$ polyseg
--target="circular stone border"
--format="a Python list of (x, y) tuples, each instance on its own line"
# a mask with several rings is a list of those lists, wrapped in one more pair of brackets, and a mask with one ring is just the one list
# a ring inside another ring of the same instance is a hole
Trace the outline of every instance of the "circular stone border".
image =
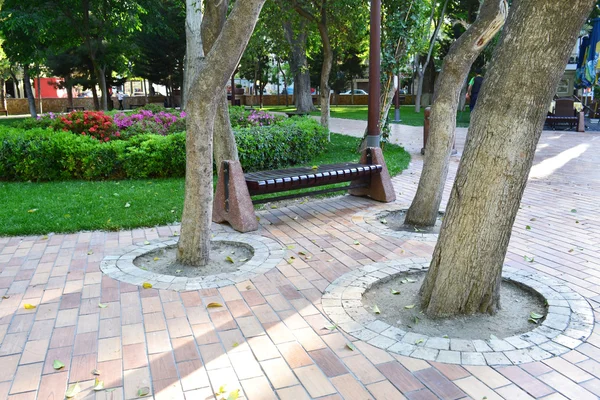
[[(437, 242), (439, 234), (435, 233), (424, 233), (404, 231), (398, 231), (391, 229), (388, 225), (380, 223), (380, 214), (384, 212), (389, 212), (389, 213), (408, 209), (408, 207), (402, 206), (398, 206), (390, 208), (388, 204), (376, 207), (371, 207), (367, 210), (358, 213), (353, 215), (352, 220), (356, 225), (372, 233), (385, 235), (407, 240), (413, 240), (425, 242)], [(438, 212), (444, 213), (445, 209)]]
[(132, 263), (137, 257), (152, 251), (177, 244), (179, 239), (162, 241), (156, 240), (149, 242), (141, 242), (122, 249), (115, 255), (105, 256), (100, 265), (100, 270), (115, 280), (139, 286), (149, 282), (156, 289), (164, 289), (176, 291), (184, 291), (223, 287), (239, 283), (265, 273), (275, 267), (284, 259), (285, 252), (280, 244), (272, 239), (256, 235), (228, 233), (220, 233), (211, 238), (211, 241), (226, 242), (230, 244), (240, 243), (252, 248), (254, 255), (236, 271), (227, 273), (190, 278), (159, 274), (141, 269)]
[(591, 335), (594, 325), (594, 317), (592, 309), (588, 302), (581, 296), (562, 283), (541, 274), (504, 266), (502, 276), (504, 280), (525, 286), (539, 293), (549, 303), (545, 320), (532, 331), (502, 339), (473, 340), (432, 337), (412, 332), (407, 332), (378, 319), (364, 308), (362, 301), (363, 293), (375, 283), (388, 281), (396, 276), (407, 272), (426, 271), (430, 261), (426, 259), (407, 258), (367, 265), (341, 276), (327, 287), (322, 297), (322, 304), (325, 314), (341, 329), (353, 336), (370, 344), (393, 353), (425, 360), (464, 365), (510, 365), (537, 361), (561, 355), (579, 346)]

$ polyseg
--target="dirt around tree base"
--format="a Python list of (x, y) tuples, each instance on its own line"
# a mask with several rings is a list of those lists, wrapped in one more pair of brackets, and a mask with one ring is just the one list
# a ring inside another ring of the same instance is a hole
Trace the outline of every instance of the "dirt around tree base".
[(249, 246), (239, 243), (220, 241), (211, 241), (210, 259), (209, 264), (203, 267), (193, 267), (184, 265), (176, 261), (176, 256), (177, 246), (171, 246), (156, 250), (148, 253), (135, 259), (133, 263), (138, 267), (145, 270), (159, 274), (190, 278), (214, 275), (222, 273), (235, 272), (253, 256), (253, 251)]
[[(538, 325), (528, 321), (531, 311), (545, 316), (546, 310), (543, 300), (540, 296), (512, 283), (503, 281), (501, 289), (501, 308), (495, 316), (484, 314), (438, 319), (431, 319), (424, 314), (420, 305), (419, 290), (425, 277), (425, 273), (414, 273), (400, 275), (387, 282), (377, 284), (365, 292), (362, 299), (364, 307), (373, 315), (373, 308), (376, 304), (381, 312), (376, 318), (405, 331), (423, 334), (432, 337), (445, 337), (461, 339), (489, 339), (492, 334), (500, 339), (534, 330), (543, 320), (539, 320)], [(392, 294), (392, 290), (401, 292), (396, 295)]]
[(432, 227), (424, 227), (406, 224), (404, 223), (407, 211), (406, 209), (388, 212), (385, 212), (377, 215), (377, 219), (383, 224), (389, 227), (391, 230), (398, 231), (421, 233), (430, 234), (439, 234), (440, 229), (444, 212), (438, 212), (438, 214), (435, 225)]

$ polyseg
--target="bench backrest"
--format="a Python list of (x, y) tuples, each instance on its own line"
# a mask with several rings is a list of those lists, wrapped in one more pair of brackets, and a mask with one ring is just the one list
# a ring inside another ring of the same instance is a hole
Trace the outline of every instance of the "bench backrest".
[(570, 99), (557, 99), (555, 105), (555, 115), (558, 116), (575, 116), (574, 104), (574, 100)]

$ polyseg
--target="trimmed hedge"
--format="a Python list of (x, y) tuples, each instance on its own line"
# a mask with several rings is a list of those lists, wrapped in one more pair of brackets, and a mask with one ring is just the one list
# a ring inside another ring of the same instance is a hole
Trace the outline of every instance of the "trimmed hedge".
[[(0, 126), (0, 181), (50, 181), (76, 179), (91, 180), (181, 177), (185, 175), (185, 132), (168, 135), (138, 135), (126, 140), (118, 140), (102, 143), (92, 138), (71, 133), (38, 128), (25, 131), (9, 127)], [(308, 118), (292, 118), (271, 126), (242, 128), (234, 130), (243, 171), (251, 171), (280, 168), (294, 164), (307, 162), (311, 157), (322, 152), (327, 142), (327, 131), (316, 122)]]

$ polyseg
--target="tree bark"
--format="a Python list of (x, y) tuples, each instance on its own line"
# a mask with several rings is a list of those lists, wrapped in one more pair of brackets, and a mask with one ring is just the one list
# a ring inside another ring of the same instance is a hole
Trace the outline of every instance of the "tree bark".
[(559, 0), (520, 0), (513, 2), (501, 39), (489, 68), (473, 115), (464, 153), (457, 173), (431, 265), (421, 290), (422, 304), (428, 315), (435, 317), (482, 312), (495, 313), (499, 307), (499, 292), (502, 268), (513, 225), (532, 164), (537, 143), (541, 134), (548, 107), (581, 27), (595, 4), (595, 0), (574, 0), (570, 2)]
[(434, 226), (436, 221), (446, 179), (455, 133), (457, 108), (459, 104), (461, 89), (467, 77), (472, 64), (480, 53), (503, 25), (508, 11), (508, 5), (505, 0), (485, 0), (481, 6), (478, 18), (452, 45), (444, 59), (443, 66), (436, 83), (430, 117), (430, 129), (426, 147), (424, 164), (416, 194), (405, 218), (405, 224), (420, 226)]
[(202, 12), (200, 6), (201, 3), (195, 0), (186, 0), (186, 18), (185, 25), (186, 35), (186, 54), (184, 62), (184, 72), (182, 98), (181, 108), (187, 110), (187, 101), (190, 95), (191, 86), (195, 78), (198, 74), (201, 63), (204, 56), (201, 31), (202, 19)]
[(28, 100), (28, 104), (30, 112), (31, 117), (37, 118), (37, 114), (34, 95), (31, 85), (31, 82), (29, 74), (29, 65), (24, 65), (23, 69), (23, 73), (24, 89)]
[(12, 70), (12, 68), (11, 67), (10, 74), (10, 75), (13, 81), (13, 86), (14, 84), (16, 98), (21, 98), (21, 94), (18, 82), (18, 80), (15, 74)]
[(314, 110), (312, 99), (310, 84), (310, 76), (306, 54), (307, 38), (307, 25), (306, 21), (301, 21), (299, 32), (296, 36), (290, 21), (283, 21), (284, 35), (291, 48), (290, 68), (293, 75), (294, 87), (294, 99), (296, 108), (300, 112), (309, 112)]
[[(239, 160), (235, 138), (230, 121), (227, 100), (227, 93), (225, 89), (222, 92), (220, 101), (218, 103), (217, 112), (215, 118), (213, 134), (213, 154), (216, 166), (220, 166), (223, 160)], [(204, 2), (204, 14), (202, 18), (201, 31), (204, 55), (209, 53), (222, 30), (226, 20), (228, 5), (228, 0), (223, 0), (219, 1), (212, 0)], [(232, 85), (232, 97), (235, 90), (235, 85)], [(221, 169), (217, 167), (217, 172)]]
[[(204, 266), (209, 262), (210, 238), (210, 230), (212, 215), (213, 181), (213, 157), (212, 150), (214, 121), (219, 102), (226, 85), (238, 64), (254, 28), (265, 0), (245, 0), (237, 1), (210, 51), (198, 66), (198, 74), (191, 83), (187, 103), (189, 112), (186, 121), (186, 172), (185, 195), (180, 238), (177, 253), (177, 260), (185, 265)], [(196, 13), (196, 18), (201, 18), (201, 13)]]
[(108, 108), (108, 93), (106, 79), (106, 66), (100, 67), (98, 65), (96, 72), (97, 78), (100, 85), (100, 89), (102, 93), (101, 100), (101, 109), (107, 112)]

